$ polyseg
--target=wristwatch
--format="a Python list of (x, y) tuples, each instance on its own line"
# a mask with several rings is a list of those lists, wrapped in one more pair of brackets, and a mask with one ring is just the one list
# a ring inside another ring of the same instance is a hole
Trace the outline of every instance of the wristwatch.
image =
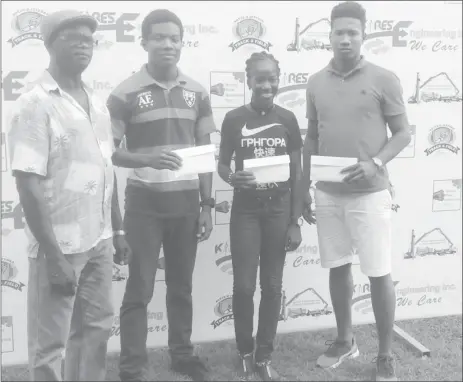
[(208, 198), (206, 199), (201, 201), (200, 204), (201, 207), (208, 206), (212, 208), (216, 207), (215, 206), (215, 199), (213, 198)]
[(234, 173), (232, 172), (231, 171), (228, 175), (227, 183), (232, 186), (232, 177)]
[(383, 167), (383, 163), (382, 160), (376, 157), (373, 157), (372, 160), (373, 162), (379, 169)]
[(120, 236), (125, 236), (125, 231), (121, 230), (117, 230), (119, 231), (113, 231), (113, 237)]

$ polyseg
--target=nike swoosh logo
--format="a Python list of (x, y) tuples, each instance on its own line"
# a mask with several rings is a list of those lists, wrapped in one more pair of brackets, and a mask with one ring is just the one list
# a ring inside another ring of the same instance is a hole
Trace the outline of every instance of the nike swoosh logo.
[(280, 126), (282, 125), (278, 123), (275, 123), (266, 125), (250, 130), (249, 130), (246, 125), (242, 128), (242, 136), (246, 137), (250, 136), (255, 135), (268, 129), (275, 126)]

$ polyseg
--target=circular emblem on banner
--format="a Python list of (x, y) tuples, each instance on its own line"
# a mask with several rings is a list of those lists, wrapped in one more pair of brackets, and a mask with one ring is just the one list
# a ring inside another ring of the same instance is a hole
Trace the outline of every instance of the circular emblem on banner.
[(255, 18), (244, 18), (237, 22), (234, 29), (235, 35), (241, 39), (250, 38), (255, 38), (260, 39), (265, 33), (265, 27), (263, 23), (259, 19)]
[(43, 10), (32, 8), (34, 9), (26, 9), (18, 11), (14, 14), (11, 23), (11, 27), (13, 31), (17, 33), (17, 37), (13, 37), (8, 40), (12, 45), (12, 48), (24, 41), (29, 40), (42, 40), (42, 36), (40, 32), (40, 25), (43, 19), (47, 14)]
[(12, 22), (12, 29), (19, 34), (27, 33), (35, 30), (39, 28), (41, 23), (43, 19), (46, 15), (45, 13), (39, 10), (24, 10), (26, 11), (21, 11), (14, 16)]

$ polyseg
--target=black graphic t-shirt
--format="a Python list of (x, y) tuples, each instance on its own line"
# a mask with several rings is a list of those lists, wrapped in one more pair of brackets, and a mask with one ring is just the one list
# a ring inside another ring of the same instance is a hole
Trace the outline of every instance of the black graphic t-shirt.
[[(221, 135), (220, 152), (221, 158), (229, 158), (235, 153), (235, 171), (243, 170), (243, 164), (244, 160), (258, 158), (284, 155), (288, 155), (302, 147), (302, 140), (298, 123), (294, 113), (277, 105), (264, 115), (260, 114), (246, 105), (233, 110), (227, 113), (222, 124)], [(289, 180), (285, 182), (258, 184), (256, 190), (260, 192), (278, 189), (282, 191), (287, 190), (290, 186)]]

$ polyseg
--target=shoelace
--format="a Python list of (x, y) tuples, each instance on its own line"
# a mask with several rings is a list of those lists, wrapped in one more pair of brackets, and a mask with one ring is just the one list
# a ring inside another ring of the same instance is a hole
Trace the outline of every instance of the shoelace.
[[(331, 346), (335, 344), (343, 345), (345, 344), (349, 344), (349, 341), (346, 342), (342, 341), (332, 340), (329, 340), (325, 341), (325, 343), (326, 346)], [(353, 344), (353, 341), (352, 342)]]
[(342, 346), (347, 344), (349, 347), (349, 343), (347, 342), (342, 342), (335, 340), (327, 340), (325, 343), (325, 345), (329, 347), (329, 349), (333, 348), (336, 345), (340, 345)]

